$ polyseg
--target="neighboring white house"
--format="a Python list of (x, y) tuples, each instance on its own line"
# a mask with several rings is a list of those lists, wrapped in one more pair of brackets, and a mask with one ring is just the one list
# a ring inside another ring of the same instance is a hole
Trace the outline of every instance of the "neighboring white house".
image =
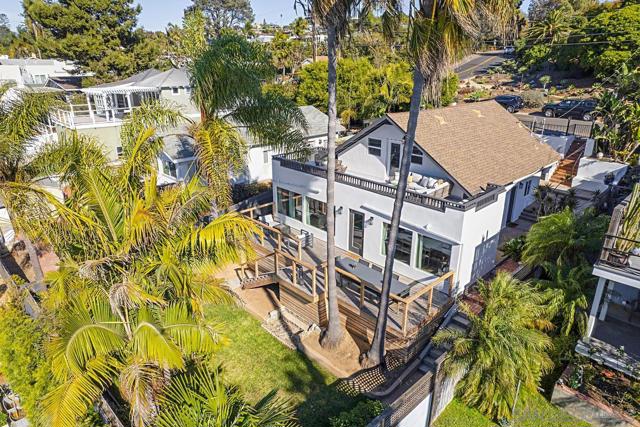
[(576, 346), (576, 352), (640, 380), (640, 241), (626, 239), (622, 232), (624, 222), (628, 220), (627, 214), (630, 197), (618, 205), (614, 210), (599, 260), (594, 265), (593, 273), (598, 279), (596, 291), (590, 310), (587, 330), (583, 338)]
[[(245, 169), (240, 176), (235, 177), (234, 181), (237, 183), (268, 181), (272, 179), (272, 158), (275, 153), (270, 148), (258, 144), (254, 144), (250, 137), (245, 134), (250, 146)], [(326, 148), (327, 136), (328, 116), (312, 105), (299, 107), (307, 123), (307, 129), (303, 131), (304, 140), (311, 148)], [(347, 130), (339, 123), (336, 130), (338, 136)]]
[(5, 82), (14, 82), (18, 87), (31, 86), (44, 86), (51, 77), (69, 77), (77, 74), (77, 67), (71, 62), (52, 59), (37, 59), (33, 58), (23, 59), (10, 59), (5, 56), (0, 56), (0, 83)]
[[(454, 271), (457, 290), (487, 273), (494, 267), (500, 231), (510, 222), (516, 220), (524, 209), (534, 201), (534, 191), (540, 180), (560, 159), (559, 154), (536, 138), (496, 102), (485, 102), (421, 111), (416, 134), (416, 142), (411, 159), (412, 174), (402, 214), (394, 272), (417, 281), (428, 281), (449, 271)], [(335, 190), (336, 220), (336, 245), (380, 266), (384, 264), (385, 238), (391, 218), (408, 113), (394, 113), (386, 115), (339, 147), (337, 155), (338, 170)], [(273, 215), (280, 222), (298, 230), (304, 230), (322, 240), (326, 240), (325, 222), (326, 204), (326, 168), (317, 158), (304, 162), (293, 160), (293, 156), (273, 156), (273, 195), (277, 211)]]

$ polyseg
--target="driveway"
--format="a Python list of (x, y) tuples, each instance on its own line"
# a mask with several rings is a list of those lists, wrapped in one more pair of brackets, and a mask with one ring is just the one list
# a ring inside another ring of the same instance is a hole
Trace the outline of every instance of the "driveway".
[(465, 62), (458, 66), (454, 70), (459, 76), (460, 80), (468, 79), (474, 76), (486, 73), (489, 68), (500, 64), (507, 59), (502, 51), (491, 52), (474, 54), (467, 58)]

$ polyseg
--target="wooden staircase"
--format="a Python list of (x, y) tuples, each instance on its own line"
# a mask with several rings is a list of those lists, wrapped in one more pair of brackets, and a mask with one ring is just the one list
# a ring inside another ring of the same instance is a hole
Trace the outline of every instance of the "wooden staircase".
[(266, 274), (262, 274), (256, 277), (252, 277), (246, 278), (241, 281), (241, 285), (242, 289), (253, 289), (262, 287), (277, 283), (278, 280), (275, 273), (268, 273)]
[(584, 152), (586, 142), (581, 140), (575, 139), (568, 150), (569, 154), (562, 160), (552, 176), (549, 181), (552, 185), (563, 185), (571, 187), (573, 178), (576, 176), (578, 168), (578, 164)]

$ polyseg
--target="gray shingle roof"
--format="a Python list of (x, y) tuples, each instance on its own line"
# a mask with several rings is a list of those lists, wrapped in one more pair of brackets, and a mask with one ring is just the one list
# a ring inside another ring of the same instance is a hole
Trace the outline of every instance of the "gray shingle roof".
[(194, 139), (190, 136), (186, 134), (173, 134), (164, 136), (164, 153), (168, 155), (173, 160), (187, 159), (188, 158), (195, 157), (195, 150)]
[(101, 84), (92, 88), (106, 88), (129, 87), (161, 88), (166, 87), (186, 87), (190, 86), (190, 81), (189, 76), (185, 68), (173, 68), (163, 72), (156, 69), (149, 69), (141, 72), (122, 80)]
[[(524, 127), (519, 120), (494, 101), (472, 103), (438, 109), (422, 110), (418, 119), (415, 142), (471, 194), (478, 194), (489, 184), (505, 185), (531, 174), (559, 160), (560, 155), (548, 145), (541, 142)], [(409, 115), (408, 112), (386, 114), (389, 119), (405, 131)]]
[[(307, 122), (308, 126), (307, 131), (304, 136), (308, 138), (315, 137), (323, 135), (327, 135), (328, 117), (327, 115), (313, 106), (309, 105), (299, 107)], [(344, 132), (346, 129), (338, 122), (337, 127), (337, 132)]]

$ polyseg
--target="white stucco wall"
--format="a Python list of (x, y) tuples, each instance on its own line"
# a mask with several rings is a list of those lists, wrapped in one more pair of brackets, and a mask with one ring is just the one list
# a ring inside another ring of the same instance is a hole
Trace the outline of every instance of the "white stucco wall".
[(417, 405), (410, 413), (397, 424), (398, 427), (424, 427), (428, 426), (429, 419), (429, 415), (431, 408), (431, 403), (432, 395), (431, 393), (426, 396), (424, 400)]
[[(343, 166), (347, 167), (346, 173), (378, 181), (386, 181), (390, 176), (390, 166), (391, 144), (399, 142), (402, 146), (404, 134), (397, 126), (390, 124), (385, 124), (374, 130), (338, 156)], [(461, 198), (464, 196), (463, 191), (453, 180), (451, 176), (441, 167), (429, 157), (425, 153), (419, 146), (415, 145), (423, 154), (422, 164), (411, 163), (410, 171), (423, 175), (446, 180), (452, 183), (451, 195)], [(368, 143), (369, 138), (377, 139), (382, 141), (381, 156), (369, 154)]]

